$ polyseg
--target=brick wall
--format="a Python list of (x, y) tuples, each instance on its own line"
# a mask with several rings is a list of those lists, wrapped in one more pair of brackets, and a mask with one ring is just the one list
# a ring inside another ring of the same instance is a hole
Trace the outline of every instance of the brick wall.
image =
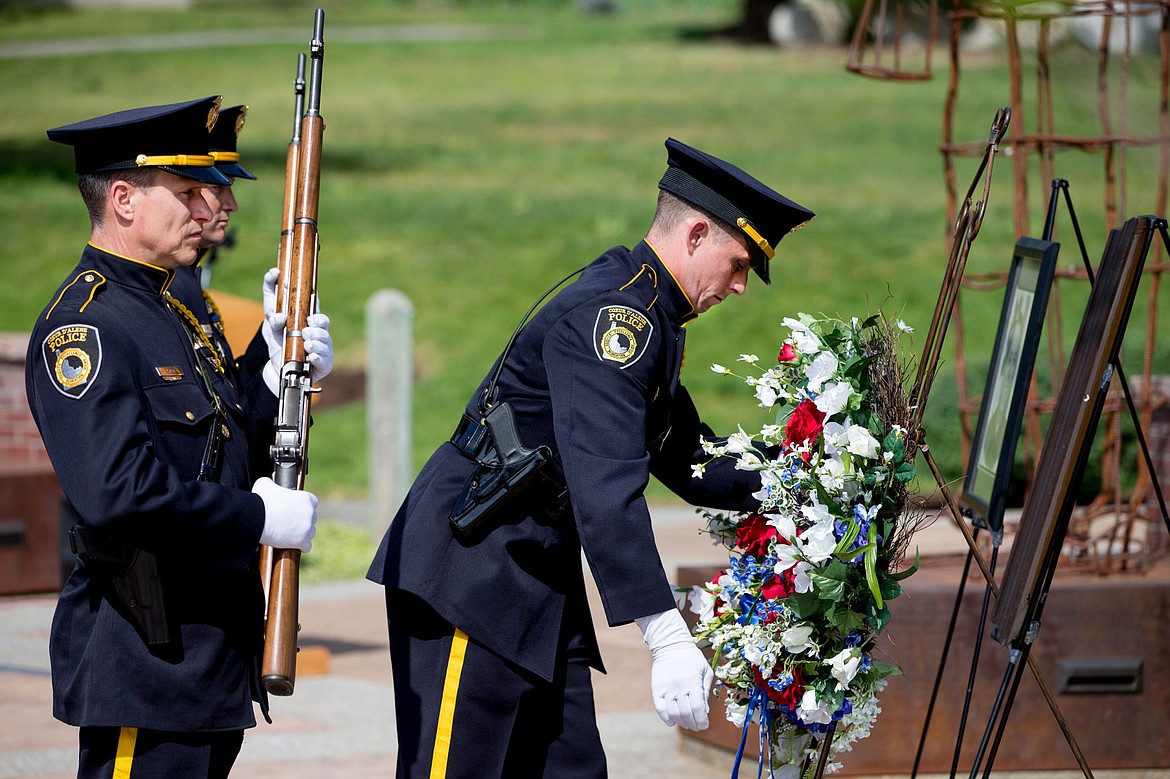
[(25, 354), (28, 341), (27, 333), (0, 333), (0, 466), (47, 466), (49, 461), (27, 404), (24, 386)]

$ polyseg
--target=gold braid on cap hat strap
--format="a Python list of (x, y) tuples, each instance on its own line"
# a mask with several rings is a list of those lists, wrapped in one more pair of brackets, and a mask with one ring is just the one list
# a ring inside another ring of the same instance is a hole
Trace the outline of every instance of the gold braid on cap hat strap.
[(238, 152), (222, 151), (211, 151), (210, 155), (216, 163), (226, 162), (233, 163), (238, 163), (240, 159), (240, 155)]
[(737, 226), (754, 241), (763, 252), (769, 260), (775, 256), (775, 251), (771, 244), (762, 236), (746, 218), (741, 216), (737, 220)]
[(140, 153), (135, 159), (135, 163), (140, 167), (145, 166), (179, 166), (210, 167), (215, 165), (215, 159), (211, 154), (193, 155), (184, 154), (174, 155), (162, 155), (152, 156)]

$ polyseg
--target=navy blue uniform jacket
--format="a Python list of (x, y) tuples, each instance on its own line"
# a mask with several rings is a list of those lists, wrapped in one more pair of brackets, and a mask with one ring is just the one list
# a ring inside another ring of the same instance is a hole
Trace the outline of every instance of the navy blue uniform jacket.
[(254, 725), (253, 697), (267, 705), (257, 680), (264, 604), (257, 564), (258, 541), (264, 524), (264, 504), (250, 489), (257, 474), (255, 451), (267, 451), (277, 404), (259, 374), (264, 362), (240, 373), (229, 363), (224, 375), (208, 372), (228, 414), (220, 482), (196, 481), (214, 414), (212, 400), (197, 374), (189, 332), (163, 299), (177, 273), (88, 246), (34, 326), (27, 359), (26, 386), (30, 406), (67, 499), (85, 524), (157, 554), (167, 609), (182, 636), (178, 647), (152, 653), (127, 620), (112, 607), (101, 585), (79, 560), (62, 591), (53, 620), (50, 645), (55, 717), (76, 726), (135, 726), (182, 732), (242, 729)]
[[(572, 510), (551, 521), (531, 516), (511, 517), (475, 544), (455, 539), (447, 518), (475, 465), (451, 443), (442, 444), (421, 471), (386, 533), (368, 574), (369, 579), (420, 597), (452, 624), (503, 657), (550, 681), (554, 674), (559, 636), (565, 627), (587, 637), (597, 669), (602, 669), (588, 613), (581, 560), (583, 549), (611, 626), (676, 607), (655, 543), (644, 492), (651, 474), (688, 502), (713, 508), (748, 509), (759, 505), (750, 495), (759, 489), (758, 475), (736, 470), (730, 457), (714, 461), (702, 479), (693, 478), (691, 464), (711, 459), (701, 452), (699, 437), (716, 438), (699, 417), (679, 377), (683, 356), (684, 324), (695, 316), (694, 307), (650, 246), (642, 241), (632, 250), (620, 246), (606, 252), (539, 311), (521, 333), (501, 372), (499, 398), (512, 404), (524, 445), (550, 447), (568, 485)], [(467, 405), (471, 416), (487, 379)]]

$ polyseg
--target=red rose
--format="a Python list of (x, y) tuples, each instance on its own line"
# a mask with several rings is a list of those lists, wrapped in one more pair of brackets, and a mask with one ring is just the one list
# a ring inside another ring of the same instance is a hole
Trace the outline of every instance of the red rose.
[[(806, 399), (794, 409), (787, 422), (785, 432), (787, 446), (796, 446), (808, 442), (815, 441), (822, 431), (825, 414), (817, 408), (814, 402)], [(804, 459), (808, 459), (807, 453)]]
[(790, 595), (794, 592), (794, 574), (791, 568), (782, 574), (777, 576), (773, 576), (764, 583), (761, 589), (762, 595), (769, 600), (778, 600), (786, 597)]
[(795, 362), (798, 356), (798, 355), (794, 347), (789, 343), (784, 343), (778, 354), (777, 359), (778, 363), (782, 364)]
[[(793, 678), (791, 683), (782, 690), (778, 690), (768, 684), (763, 678), (758, 669), (755, 670), (755, 679), (758, 685), (763, 688), (769, 699), (786, 708), (793, 709), (799, 705), (804, 693), (804, 680), (799, 666), (794, 666), (791, 671)], [(778, 679), (784, 672), (783, 667), (777, 667), (773, 672), (772, 679)]]
[(761, 514), (752, 514), (735, 528), (736, 546), (743, 550), (745, 554), (760, 557), (767, 555), (770, 541), (778, 536), (776, 528), (768, 524), (766, 519)]

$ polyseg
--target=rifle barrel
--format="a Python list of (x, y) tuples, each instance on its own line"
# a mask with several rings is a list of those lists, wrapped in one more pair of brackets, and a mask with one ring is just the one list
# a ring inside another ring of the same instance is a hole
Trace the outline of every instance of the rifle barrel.
[[(302, 489), (306, 472), (310, 401), (313, 389), (302, 332), (315, 305), (318, 249), (317, 222), (319, 200), (320, 152), (324, 123), (319, 112), (322, 63), (324, 11), (317, 8), (310, 45), (311, 69), (307, 110), (304, 106), (304, 54), (298, 59), (297, 100), (298, 122), (290, 148), (286, 179), (286, 222), (282, 240), (282, 261), (287, 234), (288, 252), (287, 264), (281, 269), (280, 287), (284, 290), (284, 308), (287, 318), (276, 437), (273, 449), (275, 484), (292, 489)], [(274, 695), (291, 695), (294, 691), (299, 620), (299, 549), (274, 549), (261, 673), (263, 686)]]

